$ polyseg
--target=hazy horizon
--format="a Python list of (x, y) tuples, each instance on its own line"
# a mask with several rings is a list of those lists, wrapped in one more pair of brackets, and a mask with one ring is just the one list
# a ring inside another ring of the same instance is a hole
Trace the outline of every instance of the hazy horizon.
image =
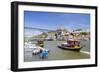
[[(76, 13), (64, 13), (50, 12), (40, 12), (28, 11), (24, 11), (24, 27), (29, 27), (38, 28), (42, 29), (55, 30), (62, 27), (63, 28), (70, 30), (80, 29), (84, 30), (82, 29), (86, 30), (89, 30), (90, 28), (90, 14)], [(41, 33), (41, 31), (35, 30), (37, 31), (33, 30), (29, 30), (25, 29), (25, 35), (30, 36), (32, 36), (32, 34), (35, 35)]]

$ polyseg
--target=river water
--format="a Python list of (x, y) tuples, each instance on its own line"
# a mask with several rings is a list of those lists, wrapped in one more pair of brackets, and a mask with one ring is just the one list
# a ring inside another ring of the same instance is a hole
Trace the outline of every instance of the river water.
[(89, 55), (90, 51), (90, 41), (81, 41), (81, 45), (85, 45), (86, 46), (82, 48), (80, 52), (78, 52), (66, 50), (61, 49), (57, 47), (57, 45), (62, 43), (63, 42), (65, 41), (45, 41), (44, 44), (44, 48), (45, 48), (50, 50), (48, 58), (44, 59), (42, 59), (38, 56), (40, 55), (32, 55), (32, 49), (27, 48), (25, 49), (24, 50), (24, 61), (26, 62), (39, 61), (46, 61), (50, 60), (48, 61), (53, 60), (67, 60), (80, 59), (86, 59), (90, 58), (90, 53)]

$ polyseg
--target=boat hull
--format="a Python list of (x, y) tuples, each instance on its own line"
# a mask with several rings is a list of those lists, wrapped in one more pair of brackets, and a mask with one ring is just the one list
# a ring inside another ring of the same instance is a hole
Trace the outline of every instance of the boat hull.
[(76, 48), (72, 48), (63, 46), (59, 46), (57, 47), (65, 50), (76, 51), (80, 51), (82, 47), (78, 48), (74, 49)]

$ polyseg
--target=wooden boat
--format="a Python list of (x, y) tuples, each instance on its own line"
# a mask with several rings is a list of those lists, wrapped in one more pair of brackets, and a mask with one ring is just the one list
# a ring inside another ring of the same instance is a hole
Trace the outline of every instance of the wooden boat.
[(68, 40), (66, 44), (57, 45), (59, 46), (57, 47), (65, 50), (77, 51), (80, 51), (83, 47), (84, 46), (80, 46), (80, 42), (76, 40)]
[(58, 47), (65, 50), (77, 51), (80, 51), (82, 47), (77, 48), (73, 47), (61, 46), (60, 44)]
[(44, 41), (42, 40), (38, 40), (37, 43), (38, 46), (43, 47), (44, 47)]

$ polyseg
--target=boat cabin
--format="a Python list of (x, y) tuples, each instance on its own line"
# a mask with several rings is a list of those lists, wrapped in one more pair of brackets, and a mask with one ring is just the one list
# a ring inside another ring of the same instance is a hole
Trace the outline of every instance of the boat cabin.
[(68, 40), (67, 43), (67, 47), (71, 47), (80, 46), (80, 41), (74, 40)]

